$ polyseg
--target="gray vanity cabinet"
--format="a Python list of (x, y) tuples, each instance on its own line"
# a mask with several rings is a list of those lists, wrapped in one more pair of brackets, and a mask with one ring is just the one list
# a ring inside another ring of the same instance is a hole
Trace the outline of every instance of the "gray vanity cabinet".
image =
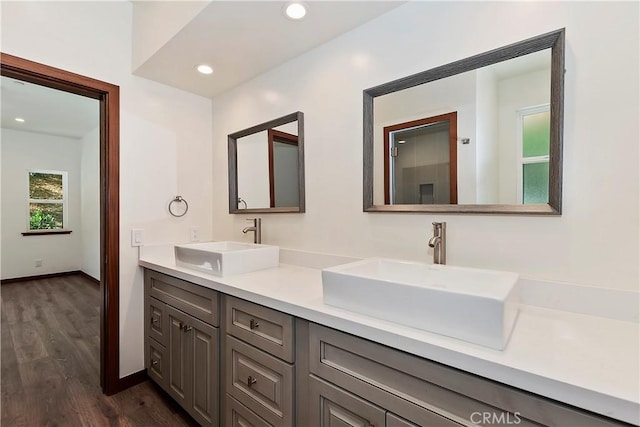
[(295, 374), (294, 317), (241, 299), (224, 295), (225, 324), (224, 355), (224, 390), (226, 395), (225, 406), (225, 425), (270, 426), (288, 427), (294, 425), (294, 409), (295, 405), (294, 380)]
[(170, 395), (199, 423), (204, 426), (219, 426), (218, 392), (219, 382), (219, 336), (218, 327), (218, 292), (150, 270), (145, 270), (145, 364), (149, 377), (162, 387)]

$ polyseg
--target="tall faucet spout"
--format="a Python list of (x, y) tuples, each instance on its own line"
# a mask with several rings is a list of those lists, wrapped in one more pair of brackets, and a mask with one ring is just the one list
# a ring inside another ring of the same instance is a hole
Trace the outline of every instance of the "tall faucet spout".
[(252, 221), (254, 226), (246, 227), (241, 231), (245, 234), (248, 232), (254, 232), (254, 243), (259, 244), (261, 244), (261, 218), (250, 218), (252, 219), (247, 219), (247, 221)]
[(433, 235), (428, 242), (428, 246), (433, 249), (433, 264), (446, 264), (446, 222), (433, 222)]

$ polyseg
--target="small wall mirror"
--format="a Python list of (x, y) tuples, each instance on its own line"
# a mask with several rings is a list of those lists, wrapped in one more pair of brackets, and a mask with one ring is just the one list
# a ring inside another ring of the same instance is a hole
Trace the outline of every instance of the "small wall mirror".
[(561, 196), (564, 48), (564, 29), (562, 29), (378, 86), (364, 91), (364, 212), (422, 212), (511, 213), (557, 215), (561, 214)]
[(303, 112), (297, 112), (228, 135), (229, 187), (229, 213), (305, 212), (304, 175), (304, 133)]

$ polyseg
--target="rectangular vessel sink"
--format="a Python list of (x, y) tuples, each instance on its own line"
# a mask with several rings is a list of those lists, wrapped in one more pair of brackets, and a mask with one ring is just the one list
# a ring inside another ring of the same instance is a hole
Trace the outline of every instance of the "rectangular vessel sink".
[(225, 241), (218, 242), (208, 242), (174, 245), (176, 265), (212, 274), (219, 277), (223, 277), (279, 266), (279, 248), (274, 246)]
[(324, 269), (322, 275), (324, 303), (369, 316), (444, 335), (496, 349), (502, 350), (506, 345), (517, 316), (519, 303), (516, 286), (519, 277), (516, 273), (394, 260), (378, 258), (373, 258)]

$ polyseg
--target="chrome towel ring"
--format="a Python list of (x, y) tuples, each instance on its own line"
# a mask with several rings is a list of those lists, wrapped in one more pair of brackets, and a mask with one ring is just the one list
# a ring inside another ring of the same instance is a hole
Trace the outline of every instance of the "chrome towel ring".
[(180, 217), (184, 216), (187, 212), (189, 208), (187, 201), (185, 199), (178, 195), (169, 203), (168, 209), (170, 214), (175, 217)]

